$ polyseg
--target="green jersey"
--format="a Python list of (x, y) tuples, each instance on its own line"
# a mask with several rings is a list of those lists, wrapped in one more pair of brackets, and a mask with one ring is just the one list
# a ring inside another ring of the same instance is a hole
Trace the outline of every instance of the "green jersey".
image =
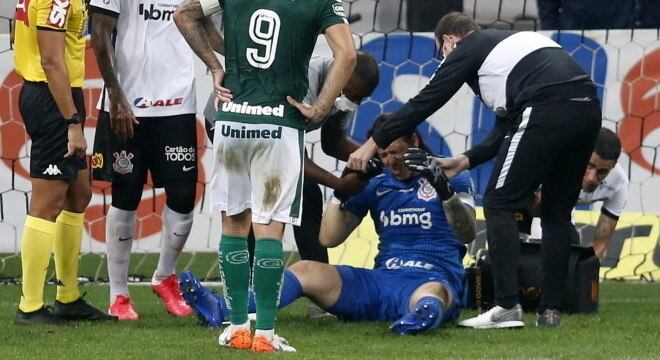
[(308, 91), (308, 66), (318, 35), (324, 32), (330, 26), (341, 23), (347, 23), (341, 0), (218, 0), (223, 12), (225, 47), (225, 75), (224, 86), (230, 90), (234, 97), (232, 102), (222, 103), (215, 119), (248, 123), (265, 123), (303, 129), (306, 120), (298, 110), (287, 102), (286, 97), (290, 96), (301, 102)]

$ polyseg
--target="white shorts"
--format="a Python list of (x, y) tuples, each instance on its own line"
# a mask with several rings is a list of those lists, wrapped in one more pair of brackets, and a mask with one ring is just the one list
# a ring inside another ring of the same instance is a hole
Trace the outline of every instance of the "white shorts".
[(210, 207), (214, 213), (225, 212), (229, 216), (238, 214), (251, 208), (253, 223), (268, 224), (271, 220), (300, 226), (302, 203), (304, 140), (304, 130), (269, 124), (254, 124), (226, 121), (216, 121), (213, 144), (215, 157), (211, 181)]

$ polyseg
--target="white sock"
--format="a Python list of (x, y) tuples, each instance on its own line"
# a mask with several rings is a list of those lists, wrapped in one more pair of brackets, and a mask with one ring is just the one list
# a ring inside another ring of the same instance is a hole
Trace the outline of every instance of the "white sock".
[(192, 227), (193, 219), (193, 213), (183, 214), (178, 213), (172, 210), (166, 204), (162, 214), (163, 227), (161, 241), (161, 251), (158, 263), (157, 268), (152, 279), (152, 284), (157, 284), (169, 276), (175, 273), (176, 264), (183, 248), (186, 242)]
[(107, 250), (108, 270), (110, 285), (110, 303), (113, 303), (117, 295), (129, 296), (127, 281), (131, 253), (135, 229), (136, 211), (129, 211), (123, 210), (110, 206), (106, 220), (106, 242)]
[(266, 337), (268, 339), (272, 341), (274, 337), (274, 329), (266, 330), (255, 329), (255, 337), (258, 336)]

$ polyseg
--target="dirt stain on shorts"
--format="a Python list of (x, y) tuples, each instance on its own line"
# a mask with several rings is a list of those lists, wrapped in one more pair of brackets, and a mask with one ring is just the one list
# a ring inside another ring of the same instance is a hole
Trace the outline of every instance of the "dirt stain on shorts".
[(262, 203), (263, 210), (271, 210), (280, 196), (281, 190), (281, 182), (279, 177), (275, 176), (271, 176), (266, 179), (265, 185), (265, 190), (263, 200), (263, 205)]
[(229, 171), (238, 172), (244, 165), (240, 155), (241, 155), (238, 151), (238, 149), (227, 148), (219, 150), (217, 155), (221, 156), (222, 162), (225, 168)]

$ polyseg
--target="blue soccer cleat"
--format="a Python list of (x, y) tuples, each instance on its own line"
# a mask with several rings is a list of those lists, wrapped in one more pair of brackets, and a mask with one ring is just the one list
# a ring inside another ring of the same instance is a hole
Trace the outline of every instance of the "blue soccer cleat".
[(224, 317), (227, 312), (223, 307), (223, 303), (219, 296), (202, 285), (191, 272), (185, 271), (180, 274), (179, 278), (179, 282), (183, 297), (187, 303), (194, 311), (199, 321), (200, 325), (215, 328), (220, 327), (224, 321)]
[(427, 330), (435, 329), (441, 324), (443, 315), (443, 305), (437, 298), (431, 297), (425, 297), (416, 303), (416, 308), (395, 322), (390, 327), (390, 329), (393, 333), (401, 335), (412, 335)]

